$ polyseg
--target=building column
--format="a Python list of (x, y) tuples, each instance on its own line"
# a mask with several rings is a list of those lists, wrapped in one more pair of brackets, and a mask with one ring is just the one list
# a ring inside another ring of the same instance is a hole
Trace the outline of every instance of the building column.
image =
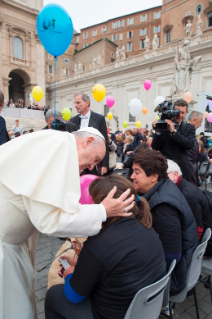
[(9, 81), (13, 79), (9, 77), (3, 77), (3, 91), (5, 100), (7, 100), (8, 102), (9, 98), (9, 88), (10, 84)]

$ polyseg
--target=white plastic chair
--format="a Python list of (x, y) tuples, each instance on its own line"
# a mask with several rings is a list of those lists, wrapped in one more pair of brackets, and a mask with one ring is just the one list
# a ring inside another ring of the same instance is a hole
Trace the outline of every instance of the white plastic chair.
[(172, 312), (172, 303), (179, 303), (183, 302), (186, 298), (187, 294), (190, 290), (193, 290), (195, 305), (197, 315), (197, 319), (200, 319), (197, 302), (195, 286), (198, 281), (201, 271), (203, 256), (205, 252), (207, 245), (207, 243), (211, 236), (211, 230), (209, 227), (205, 232), (205, 233), (201, 241), (201, 243), (195, 250), (192, 257), (191, 263), (188, 270), (187, 275), (186, 282), (186, 286), (179, 294), (174, 296), (170, 296), (169, 299), (170, 316), (163, 316), (169, 318), (173, 319)]
[(205, 282), (204, 280), (200, 279), (200, 281), (210, 288), (211, 300), (211, 304), (212, 302), (212, 258), (205, 258), (207, 259), (203, 259), (202, 266), (202, 272), (205, 274), (209, 275), (209, 282)]
[(130, 305), (124, 318), (125, 319), (139, 319), (143, 318), (148, 319), (158, 319), (159, 315), (160, 315), (163, 299), (164, 291), (166, 286), (169, 281), (169, 279), (174, 268), (177, 260), (173, 260), (168, 272), (164, 277), (155, 283), (139, 290), (133, 299)]

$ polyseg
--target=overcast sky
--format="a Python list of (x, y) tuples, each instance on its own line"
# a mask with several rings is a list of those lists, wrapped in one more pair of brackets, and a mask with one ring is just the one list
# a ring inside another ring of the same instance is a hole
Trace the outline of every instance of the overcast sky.
[(157, 6), (162, 4), (162, 0), (151, 0), (147, 1), (137, 0), (91, 0), (44, 0), (44, 5), (51, 3), (57, 3), (64, 7), (69, 13), (74, 25), (75, 30), (80, 31), (80, 29), (85, 27), (99, 23), (107, 20), (113, 18), (131, 13), (142, 10), (152, 7)]

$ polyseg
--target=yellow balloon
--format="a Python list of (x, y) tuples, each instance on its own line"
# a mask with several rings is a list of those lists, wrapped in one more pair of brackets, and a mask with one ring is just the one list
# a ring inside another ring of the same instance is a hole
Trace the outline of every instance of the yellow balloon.
[(106, 91), (105, 87), (101, 84), (97, 84), (93, 87), (92, 92), (93, 96), (96, 101), (99, 102), (103, 100), (106, 94)]
[(39, 86), (35, 86), (32, 90), (32, 94), (35, 100), (39, 102), (42, 98), (44, 94), (43, 91), (43, 89)]
[(123, 126), (125, 129), (128, 125), (128, 122), (126, 121), (123, 122)]
[(142, 122), (138, 121), (136, 123), (137, 128), (140, 128), (141, 127), (141, 123)]
[(71, 110), (68, 108), (64, 108), (62, 111), (62, 115), (63, 119), (67, 121), (68, 120), (71, 118), (72, 114)]
[(155, 117), (156, 120), (160, 120), (160, 117), (158, 116)]
[(107, 115), (107, 117), (110, 121), (111, 120), (113, 119), (113, 115), (110, 111)]

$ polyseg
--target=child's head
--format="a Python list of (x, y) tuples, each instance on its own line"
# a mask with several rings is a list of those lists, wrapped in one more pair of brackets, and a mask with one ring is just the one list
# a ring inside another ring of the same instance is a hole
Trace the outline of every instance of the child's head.
[(127, 144), (128, 143), (132, 143), (133, 141), (133, 137), (130, 135), (126, 137)]

